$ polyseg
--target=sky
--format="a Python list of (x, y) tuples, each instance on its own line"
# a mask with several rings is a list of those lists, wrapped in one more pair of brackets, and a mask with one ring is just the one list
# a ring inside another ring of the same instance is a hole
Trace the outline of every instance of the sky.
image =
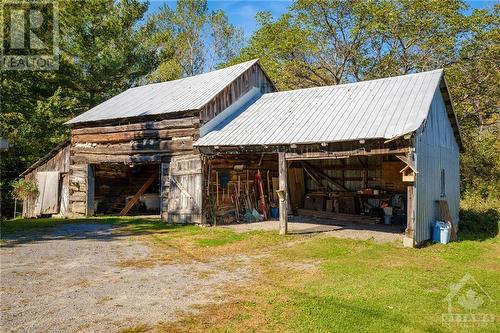
[[(255, 18), (256, 13), (260, 11), (270, 11), (273, 15), (276, 18), (283, 14), (292, 3), (292, 0), (253, 0), (249, 1), (241, 0), (219, 0), (213, 1), (209, 0), (208, 3), (209, 10), (217, 10), (222, 9), (230, 19), (231, 23), (243, 30), (244, 33), (247, 38), (258, 28)], [(161, 1), (149, 0), (150, 4), (150, 11), (153, 12), (157, 10), (165, 3), (171, 7), (175, 6), (176, 1)]]
[[(230, 19), (231, 23), (243, 30), (245, 37), (250, 37), (252, 33), (256, 30), (258, 26), (254, 15), (259, 11), (270, 11), (273, 15), (273, 17), (277, 18), (282, 14), (286, 12), (288, 7), (292, 4), (292, 0), (212, 0), (214, 1), (208, 0), (208, 5), (210, 10), (215, 10), (222, 9)], [(488, 0), (484, 1), (467, 1), (471, 8), (488, 8), (499, 2), (494, 0)], [(176, 0), (161, 1), (155, 0), (149, 0), (150, 4), (150, 11), (153, 12), (157, 11), (165, 2), (171, 7), (175, 7)]]

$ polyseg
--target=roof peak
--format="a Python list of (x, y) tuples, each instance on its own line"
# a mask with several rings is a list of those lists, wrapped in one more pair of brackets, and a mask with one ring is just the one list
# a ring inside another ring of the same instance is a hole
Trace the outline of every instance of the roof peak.
[(218, 69), (190, 76), (183, 77), (178, 79), (151, 83), (129, 88), (126, 90), (130, 90), (145, 87), (150, 87), (155, 85), (159, 85), (167, 83), (177, 82), (189, 79), (192, 79), (202, 77), (208, 75), (222, 72), (226, 70), (230, 70), (236, 67), (241, 66), (246, 66), (246, 65), (250, 66), (258, 62), (260, 58), (256, 58), (251, 60), (239, 63), (233, 65)]
[(159, 115), (174, 112), (181, 112), (200, 109), (244, 73), (258, 64), (258, 58), (241, 63), (198, 75), (175, 80), (145, 85), (127, 89), (111, 98), (70, 120), (66, 124), (90, 123), (100, 121), (116, 121), (131, 118)]
[(354, 82), (344, 83), (333, 85), (329, 85), (312, 87), (295, 89), (280, 91), (265, 94), (262, 96), (270, 95), (274, 95), (286, 93), (306, 91), (319, 90), (331, 88), (337, 88), (349, 86), (354, 86), (364, 84), (371, 83), (383, 80), (391, 80), (406, 77), (425, 75), (436, 73), (440, 73), (442, 75), (445, 69), (440, 68), (438, 69), (414, 73), (404, 74), (396, 76), (388, 76), (386, 77), (373, 79)]

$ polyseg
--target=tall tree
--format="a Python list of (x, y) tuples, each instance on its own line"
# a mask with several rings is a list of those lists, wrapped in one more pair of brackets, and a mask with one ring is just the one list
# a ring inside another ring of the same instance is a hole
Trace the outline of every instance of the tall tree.
[(83, 1), (61, 0), (61, 28), (63, 57), (73, 64), (80, 75), (77, 89), (83, 92), (86, 96), (81, 96), (80, 101), (90, 106), (94, 105), (136, 84), (139, 80), (157, 67), (160, 59), (155, 45), (150, 42), (153, 32), (151, 25), (142, 24), (149, 4), (135, 0), (87, 0)]
[(461, 157), (462, 165), (462, 186), (464, 190), (481, 189), (482, 195), (500, 194), (499, 121), (498, 112), (500, 48), (497, 43), (500, 38), (499, 25), (499, 4), (490, 9), (470, 11), (466, 2), (459, 0), (378, 0), (374, 1), (314, 0), (296, 0), (285, 14), (274, 20), (269, 13), (259, 13), (257, 17), (260, 26), (250, 39), (249, 43), (231, 63), (258, 57), (271, 78), (281, 90), (335, 84), (384, 77), (440, 68), (444, 68), (462, 130), (466, 151)]
[(483, 196), (500, 197), (500, 122), (499, 105), (500, 87), (498, 83), (500, 79), (500, 47), (498, 43), (500, 39), (500, 6), (496, 5), (492, 11), (477, 10), (470, 16), (470, 38), (465, 41), (460, 51), (459, 58), (447, 68), (446, 72), (454, 103), (464, 139), (465, 152), (461, 157), (461, 166), (462, 186), (464, 190), (476, 192)]
[(286, 76), (292, 78), (283, 88), (326, 85), (357, 81), (372, 78), (408, 73), (443, 66), (454, 61), (457, 54), (455, 47), (463, 37), (467, 29), (466, 17), (463, 13), (466, 4), (458, 0), (433, 1), (423, 0), (381, 0), (377, 1), (313, 0), (298, 0), (291, 6), (289, 11), (276, 20), (272, 20), (269, 14), (258, 14), (260, 27), (251, 38), (249, 45), (242, 50), (238, 60), (259, 56), (273, 60), (281, 69), (278, 77)]
[(212, 69), (220, 63), (226, 62), (238, 53), (242, 42), (242, 32), (231, 24), (223, 11), (210, 12), (206, 0), (178, 0), (174, 9), (165, 4), (151, 19), (151, 24), (156, 26), (157, 40), (163, 42), (159, 48), (164, 52), (172, 52), (174, 57), (163, 62), (149, 79), (153, 81), (160, 81), (199, 74)]
[(2, 71), (0, 96), (1, 100), (0, 127), (0, 136), (8, 139), (13, 146), (7, 151), (3, 153), (0, 161), (2, 194), (2, 212), (12, 214), (9, 195), (11, 182), (24, 170), (60, 142), (68, 137), (68, 129), (64, 122), (106, 99), (137, 83), (157, 66), (168, 54), (158, 52), (153, 40), (153, 28), (143, 22), (148, 5), (138, 0), (87, 0), (83, 1), (61, 0), (59, 4), (60, 14), (60, 65), (58, 71)]

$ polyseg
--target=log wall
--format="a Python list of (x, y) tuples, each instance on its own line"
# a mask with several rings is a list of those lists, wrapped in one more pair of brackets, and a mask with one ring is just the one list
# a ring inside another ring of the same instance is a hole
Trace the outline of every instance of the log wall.
[(172, 158), (183, 155), (199, 154), (193, 147), (193, 142), (199, 138), (199, 127), (217, 115), (254, 87), (258, 87), (264, 94), (276, 90), (259, 65), (255, 64), (218, 94), (201, 109), (175, 114), (162, 115), (161, 118), (147, 121), (137, 118), (134, 123), (112, 125), (108, 122), (88, 124), (83, 127), (73, 128), (71, 132), (70, 200), (70, 206), (72, 214), (79, 216), (88, 215), (87, 194), (89, 181), (88, 174), (88, 167), (93, 164), (108, 163), (141, 164), (148, 163), (161, 165), (161, 214), (163, 219), (168, 219), (169, 189), (171, 185), (169, 171)]
[[(196, 116), (186, 116), (188, 117), (141, 122), (111, 126), (97, 126), (81, 128), (76, 128), (71, 131), (71, 162), (70, 195), (71, 211), (73, 216), (79, 216), (90, 215), (87, 208), (88, 186), (89, 182), (88, 175), (88, 166), (93, 164), (110, 163), (137, 164), (163, 164), (162, 181), (162, 213), (167, 205), (168, 195), (168, 165), (172, 157), (194, 153), (193, 143), (199, 136), (200, 119)], [(166, 215), (162, 214), (166, 220)]]

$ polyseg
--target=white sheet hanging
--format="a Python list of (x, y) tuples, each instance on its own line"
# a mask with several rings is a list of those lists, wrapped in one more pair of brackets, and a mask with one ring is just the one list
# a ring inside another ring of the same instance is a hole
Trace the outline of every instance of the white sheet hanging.
[(39, 192), (35, 207), (35, 213), (38, 217), (43, 214), (57, 214), (59, 211), (59, 193), (60, 189), (59, 178), (59, 171), (46, 171), (44, 172), (38, 172), (36, 176), (38, 187)]

